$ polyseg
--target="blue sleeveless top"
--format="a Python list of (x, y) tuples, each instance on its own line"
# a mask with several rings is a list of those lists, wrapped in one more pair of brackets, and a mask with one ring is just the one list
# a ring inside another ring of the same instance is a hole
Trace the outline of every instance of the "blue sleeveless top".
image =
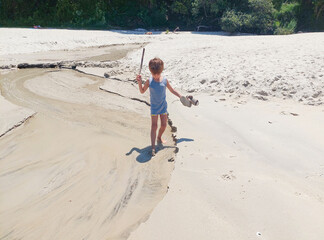
[(167, 80), (163, 76), (163, 80), (161, 82), (157, 82), (152, 78), (154, 77), (150, 77), (149, 82), (150, 95), (151, 109), (151, 115), (152, 115), (166, 114), (167, 112), (166, 92)]

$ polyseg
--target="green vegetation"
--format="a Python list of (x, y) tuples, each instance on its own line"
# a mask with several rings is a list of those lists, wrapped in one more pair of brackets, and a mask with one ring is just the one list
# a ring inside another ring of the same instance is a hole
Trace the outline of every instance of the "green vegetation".
[(202, 25), (211, 30), (222, 30), (233, 33), (240, 32), (263, 34), (289, 34), (299, 31), (324, 31), (324, 0), (136, 0), (132, 1), (118, 0), (0, 0), (0, 27), (30, 27), (34, 25), (40, 25), (44, 27), (107, 29), (116, 28), (146, 28), (173, 29), (178, 26), (183, 30), (193, 30)]

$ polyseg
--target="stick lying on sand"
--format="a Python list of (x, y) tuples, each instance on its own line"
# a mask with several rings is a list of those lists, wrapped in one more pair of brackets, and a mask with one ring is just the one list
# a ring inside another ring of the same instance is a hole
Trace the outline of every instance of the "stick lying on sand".
[(141, 72), (141, 71), (143, 63), (144, 56), (145, 50), (145, 48), (143, 48), (143, 49), (142, 55), (140, 68), (139, 73), (140, 76)]

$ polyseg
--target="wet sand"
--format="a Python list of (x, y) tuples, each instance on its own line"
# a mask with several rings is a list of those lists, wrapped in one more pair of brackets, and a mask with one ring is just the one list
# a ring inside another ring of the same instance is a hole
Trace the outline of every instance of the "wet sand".
[(0, 59), (0, 65), (7, 65), (11, 64), (16, 65), (20, 63), (30, 63), (28, 64), (43, 63), (61, 61), (81, 61), (104, 62), (115, 61), (120, 59), (126, 56), (128, 52), (139, 48), (146, 45), (141, 43), (135, 43), (131, 44), (121, 44), (109, 45), (97, 47), (78, 47), (77, 49), (73, 49), (53, 50), (46, 53), (42, 52), (30, 53), (24, 53), (8, 54)]
[(26, 122), (23, 126), (0, 138), (0, 189), (1, 193), (0, 212), (1, 238), (6, 239), (84, 239), (125, 239), (133, 229), (146, 219), (159, 201), (164, 197), (174, 164), (169, 160), (173, 158), (175, 149), (169, 126), (165, 134), (169, 145), (164, 147), (160, 146), (157, 156), (152, 159), (150, 155), (149, 138), (150, 125), (149, 108), (145, 103), (122, 97), (99, 89), (100, 85), (109, 80), (93, 76), (89, 76), (72, 70), (45, 70), (32, 69), (13, 71), (1, 79), (2, 94), (7, 100), (17, 105), (34, 110), (38, 113)]

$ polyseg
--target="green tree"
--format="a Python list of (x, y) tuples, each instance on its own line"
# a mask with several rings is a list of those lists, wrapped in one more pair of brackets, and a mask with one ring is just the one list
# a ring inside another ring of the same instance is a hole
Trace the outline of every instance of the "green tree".
[(271, 1), (269, 0), (249, 0), (249, 5), (251, 17), (251, 21), (252, 31), (254, 32), (263, 34), (270, 33), (273, 31), (274, 19), (274, 7)]
[(297, 27), (297, 17), (300, 7), (299, 3), (295, 2), (291, 3), (284, 2), (286, 3), (281, 4), (280, 9), (275, 11), (275, 20), (276, 18), (275, 27), (275, 34), (291, 34), (295, 32)]
[(57, 20), (62, 24), (70, 23), (71, 24), (73, 22), (75, 14), (78, 14), (77, 5), (73, 2), (75, 1), (67, 0), (58, 0), (57, 3), (56, 8), (56, 12)]
[(179, 25), (181, 29), (194, 29), (199, 25), (212, 26), (213, 29), (223, 29), (227, 31), (239, 31), (264, 34), (273, 32), (289, 33), (299, 30), (324, 30), (324, 0), (137, 0), (131, 1), (121, 0), (11, 0), (0, 0), (0, 26), (30, 26), (34, 24), (45, 26), (97, 28), (120, 27), (126, 28), (147, 27), (154, 27), (172, 28)]

